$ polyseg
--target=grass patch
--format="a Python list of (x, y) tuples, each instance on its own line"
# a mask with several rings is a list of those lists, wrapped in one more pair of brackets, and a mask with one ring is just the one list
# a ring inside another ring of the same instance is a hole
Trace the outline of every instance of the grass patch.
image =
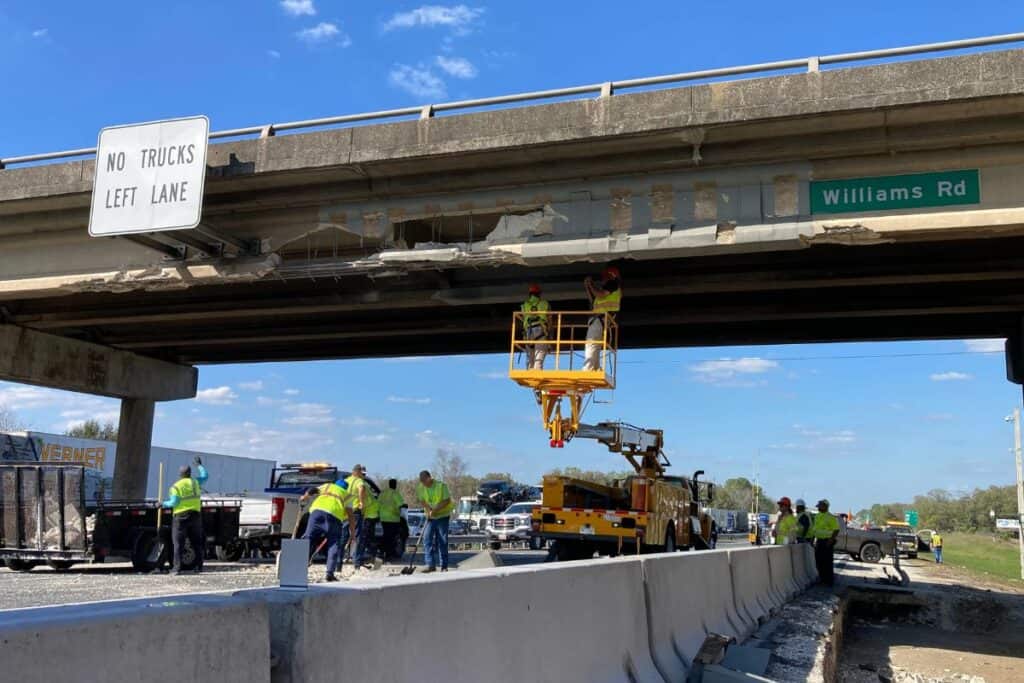
[[(943, 559), (945, 564), (960, 567), (975, 572), (1021, 582), (1018, 544), (1016, 540), (995, 539), (989, 534), (950, 533), (944, 535)], [(930, 553), (926, 554), (920, 555), (934, 561), (934, 556)]]

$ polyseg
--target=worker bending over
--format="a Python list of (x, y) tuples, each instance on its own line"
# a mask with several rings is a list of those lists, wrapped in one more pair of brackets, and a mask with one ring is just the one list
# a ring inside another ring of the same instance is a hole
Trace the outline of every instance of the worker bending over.
[[(548, 328), (549, 324), (548, 313), (550, 309), (549, 303), (543, 297), (540, 284), (533, 283), (529, 287), (528, 297), (521, 306), (522, 315), (523, 339), (527, 341), (546, 341), (548, 337)], [(526, 343), (525, 347), (526, 355), (526, 369), (531, 370), (543, 370), (544, 361), (548, 352), (548, 345), (543, 343)]]
[(187, 538), (191, 544), (197, 560), (193, 570), (196, 574), (202, 571), (205, 548), (205, 537), (203, 531), (201, 505), (201, 488), (208, 479), (208, 474), (201, 462), (201, 458), (197, 456), (193, 459), (196, 466), (196, 476), (192, 478), (192, 469), (188, 466), (182, 466), (179, 471), (180, 479), (169, 488), (169, 497), (162, 505), (172, 510), (173, 567), (170, 573), (174, 575), (180, 574), (182, 552)]
[(400, 561), (405, 549), (399, 546), (399, 541), (401, 526), (401, 509), (407, 507), (401, 494), (397, 489), (397, 479), (389, 479), (387, 488), (382, 491), (378, 499), (380, 511), (380, 518), (383, 529), (383, 555), (385, 562), (392, 561)]
[(433, 479), (429, 471), (424, 470), (420, 472), (417, 490), (417, 497), (422, 504), (427, 518), (423, 532), (425, 573), (436, 572), (439, 563), (442, 572), (448, 570), (448, 535), (450, 516), (453, 506), (449, 490), (445, 483)]
[(591, 302), (591, 308), (594, 314), (589, 320), (586, 339), (589, 343), (585, 347), (585, 353), (584, 370), (595, 371), (601, 369), (600, 354), (603, 347), (601, 343), (605, 335), (605, 314), (615, 315), (620, 309), (622, 293), (619, 270), (613, 266), (609, 266), (603, 271), (599, 285), (589, 276), (584, 282), (587, 295)]
[(308, 539), (310, 558), (319, 549), (321, 542), (326, 541), (327, 556), (325, 580), (329, 582), (337, 581), (336, 573), (341, 563), (341, 555), (349, 537), (345, 504), (347, 498), (348, 482), (339, 479), (334, 482), (325, 483), (316, 488), (307, 491), (300, 497), (300, 504), (305, 502), (313, 494), (316, 498), (310, 508), (310, 514), (303, 538)]
[(778, 502), (779, 510), (775, 530), (775, 545), (787, 545), (796, 543), (797, 525), (797, 520), (791, 508), (791, 502), (789, 498), (784, 496)]
[(829, 502), (826, 498), (817, 502), (818, 513), (814, 518), (812, 529), (812, 535), (814, 539), (815, 549), (814, 555), (820, 582), (827, 586), (833, 586), (834, 580), (833, 549), (840, 531), (840, 526), (836, 517), (829, 512)]

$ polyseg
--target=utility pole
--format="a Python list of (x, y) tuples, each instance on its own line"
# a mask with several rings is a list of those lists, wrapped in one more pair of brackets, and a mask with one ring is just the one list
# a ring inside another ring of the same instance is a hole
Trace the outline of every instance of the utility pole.
[(1022, 465), (1021, 420), (1021, 408), (1015, 408), (1012, 417), (1014, 428), (1014, 447), (1016, 468), (1017, 501), (1019, 550), (1021, 571), (1021, 578), (1024, 579), (1024, 465)]

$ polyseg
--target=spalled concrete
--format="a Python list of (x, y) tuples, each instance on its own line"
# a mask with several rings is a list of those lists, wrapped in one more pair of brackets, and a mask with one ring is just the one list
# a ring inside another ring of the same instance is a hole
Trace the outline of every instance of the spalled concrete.
[(270, 682), (269, 622), (266, 603), (244, 599), (212, 596), (190, 595), (0, 612), (0, 658), (5, 674), (0, 678), (27, 683), (51, 683), (58, 681), (107, 683), (113, 681), (159, 683), (244, 681), (250, 683)]

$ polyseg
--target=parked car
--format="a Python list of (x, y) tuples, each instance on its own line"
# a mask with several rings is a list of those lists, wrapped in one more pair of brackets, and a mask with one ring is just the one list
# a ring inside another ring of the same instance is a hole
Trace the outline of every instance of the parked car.
[(919, 540), (917, 535), (909, 524), (905, 522), (893, 521), (887, 521), (886, 526), (883, 527), (883, 531), (895, 533), (900, 554), (912, 559), (916, 558), (918, 554), (919, 544)]
[(848, 554), (852, 559), (872, 563), (878, 563), (883, 557), (894, 554), (897, 540), (896, 534), (891, 532), (859, 529), (848, 525), (842, 517), (838, 518), (840, 529), (833, 552)]
[(536, 545), (536, 549), (540, 549), (542, 542), (539, 537), (535, 541), (531, 539), (532, 521), (532, 513), (534, 508), (540, 505), (541, 501), (513, 503), (502, 513), (490, 518), (487, 531), (490, 548), (498, 551), (504, 542), (531, 542), (531, 546)]

